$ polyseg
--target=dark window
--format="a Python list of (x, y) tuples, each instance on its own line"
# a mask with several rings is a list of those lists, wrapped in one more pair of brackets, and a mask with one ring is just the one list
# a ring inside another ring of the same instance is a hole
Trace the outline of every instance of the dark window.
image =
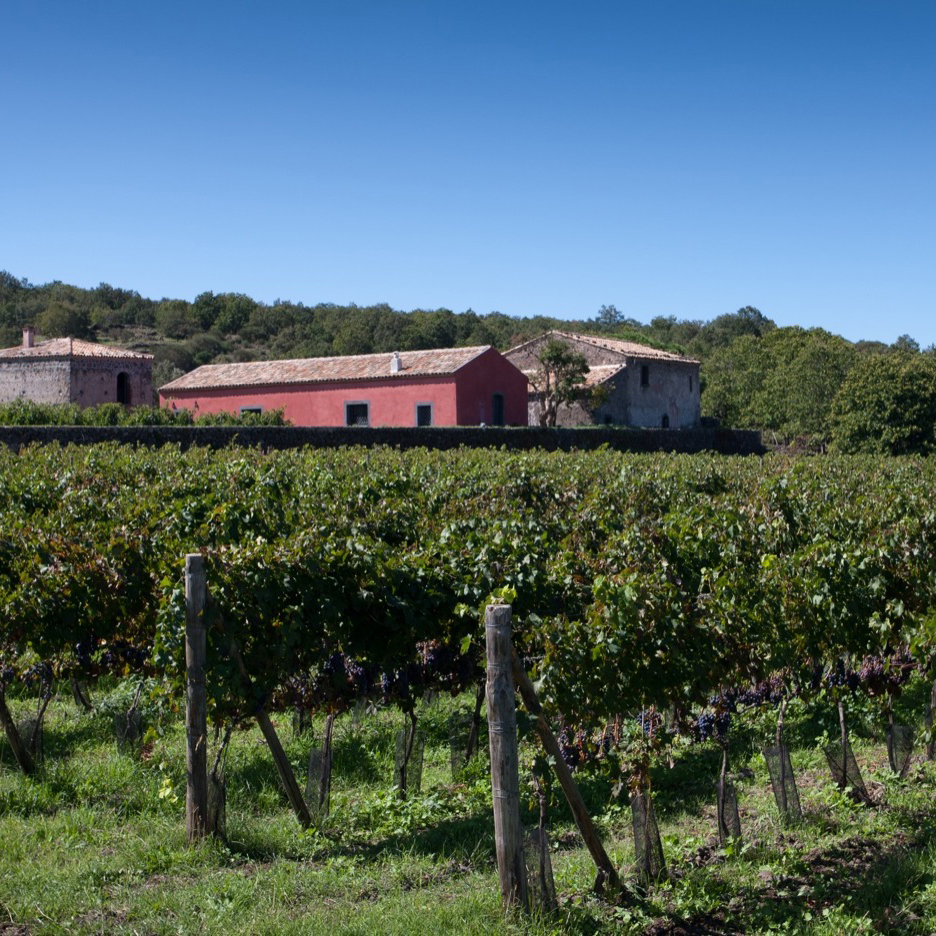
[(668, 414), (663, 414), (661, 424), (662, 428), (666, 429), (670, 427), (670, 422)]
[(129, 376), (126, 372), (120, 372), (117, 376), (116, 394), (117, 402), (126, 405), (130, 405), (131, 401), (131, 392)]
[(607, 425), (612, 425), (613, 423), (613, 419), (611, 414), (606, 414), (604, 417), (604, 424)]
[(425, 427), (432, 426), (433, 422), (432, 417), (432, 404), (428, 403), (416, 403), (416, 427)]
[(649, 365), (641, 365), (641, 376), (640, 383), (642, 387), (649, 386)]
[(366, 402), (351, 402), (345, 404), (346, 426), (361, 426), (365, 427), (369, 426), (369, 404)]
[(689, 391), (692, 392), (693, 388), (693, 379), (691, 375), (690, 375), (688, 379), (689, 381)]
[(262, 413), (262, 406), (243, 406), (239, 408), (239, 413), (242, 415), (246, 413), (254, 413), (258, 414)]
[(504, 395), (500, 393), (496, 393), (492, 395), (491, 420), (491, 424), (495, 426), (503, 426), (505, 421), (504, 410)]

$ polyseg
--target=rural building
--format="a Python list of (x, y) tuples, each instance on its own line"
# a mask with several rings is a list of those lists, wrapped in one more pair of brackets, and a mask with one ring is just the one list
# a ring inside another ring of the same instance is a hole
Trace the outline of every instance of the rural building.
[(152, 355), (66, 337), (35, 342), (34, 328), (25, 327), (22, 345), (0, 351), (0, 402), (27, 400), (39, 403), (73, 403), (84, 407), (106, 403), (121, 403), (127, 405), (152, 405)]
[(384, 426), (527, 425), (527, 378), (491, 346), (272, 361), (205, 365), (159, 388), (161, 406), (195, 409), (200, 413), (263, 411), (282, 408), (286, 419), (296, 426)]
[(537, 355), (550, 340), (561, 341), (584, 356), (589, 366), (584, 389), (600, 388), (600, 403), (593, 408), (581, 402), (560, 406), (556, 425), (571, 426), (595, 423), (636, 427), (681, 428), (697, 426), (700, 420), (699, 361), (632, 342), (552, 330), (505, 353), (505, 357), (526, 374), (530, 381), (529, 424), (538, 426), (542, 409), (541, 368)]

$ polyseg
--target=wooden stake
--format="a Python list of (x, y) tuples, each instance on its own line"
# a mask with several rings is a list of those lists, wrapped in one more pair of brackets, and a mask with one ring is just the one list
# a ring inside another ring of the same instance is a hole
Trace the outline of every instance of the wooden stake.
[[(285, 793), (293, 811), (303, 828), (308, 828), (311, 824), (312, 820), (290, 762), (285, 754), (274, 727), (265, 710), (261, 707), (255, 712), (254, 716), (267, 743)], [(238, 667), (247, 693), (253, 696), (253, 685), (236, 642), (232, 639), (230, 645), (230, 653)]]
[(606, 886), (618, 887), (618, 875), (593, 825), (584, 802), (568, 767), (562, 757), (559, 745), (547, 722), (533, 686), (514, 651), (512, 651), (512, 672), (527, 710), (536, 718), (535, 728), (546, 752), (553, 760), (556, 773), (579, 830), (599, 872), (595, 887), (599, 893)]
[(207, 707), (205, 674), (206, 638), (203, 614), (207, 601), (207, 587), (203, 556), (197, 553), (187, 555), (185, 565), (186, 621), (186, 757), (187, 779), (186, 802), (186, 833), (189, 841), (196, 841), (206, 836), (208, 819), (207, 752)]
[(779, 780), (781, 821), (788, 817), (788, 800), (786, 786), (786, 760), (782, 747), (785, 709), (787, 704), (787, 700), (785, 696), (781, 701), (778, 715), (776, 737), (776, 745), (779, 762)]
[(476, 697), (475, 708), (472, 717), (470, 729), (466, 745), (465, 756), (465, 763), (471, 760), (474, 754), (480, 729), (481, 713), (485, 698), (485, 688), (484, 683), (481, 683), (476, 692)]
[(936, 753), (936, 736), (934, 736), (934, 711), (936, 711), (936, 678), (932, 683), (929, 705), (927, 706), (926, 719), (926, 725), (929, 732), (929, 739), (926, 749), (926, 755), (928, 760), (933, 760)]
[(4, 692), (0, 686), (0, 722), (12, 749), (14, 757), (23, 773), (28, 775), (34, 773), (35, 763), (27, 747), (23, 742), (16, 725), (7, 707)]
[(487, 674), (486, 689), (491, 766), (491, 775), (496, 849), (501, 895), (506, 906), (520, 906), (525, 910), (529, 909), (525, 863), (523, 856), (519, 803), (518, 745), (514, 688), (512, 676), (511, 609), (509, 605), (488, 605), (485, 613)]

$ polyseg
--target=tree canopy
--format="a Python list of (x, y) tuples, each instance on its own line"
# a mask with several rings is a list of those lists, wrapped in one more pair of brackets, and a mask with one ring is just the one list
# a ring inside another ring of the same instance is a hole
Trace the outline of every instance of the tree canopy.
[(915, 453), (936, 454), (936, 353), (917, 354), (901, 351), (871, 357), (863, 361), (861, 367), (853, 369), (842, 385), (834, 401), (831, 414), (831, 437), (834, 448), (845, 453), (886, 454), (899, 455)]

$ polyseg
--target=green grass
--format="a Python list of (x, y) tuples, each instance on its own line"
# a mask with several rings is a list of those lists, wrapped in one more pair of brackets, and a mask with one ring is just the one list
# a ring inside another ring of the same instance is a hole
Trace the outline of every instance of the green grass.
[[(719, 755), (705, 746), (685, 747), (673, 768), (656, 767), (652, 781), (670, 875), (637, 906), (600, 902), (590, 893), (595, 871), (561, 805), (552, 808), (553, 865), (562, 907), (552, 917), (505, 915), (499, 903), (485, 753), (453, 782), (446, 733), (447, 715), (470, 701), (442, 699), (422, 715), (428, 740), (422, 793), (402, 803), (391, 788), (394, 736), (403, 716), (385, 709), (355, 720), (345, 715), (336, 723), (332, 815), (322, 828), (302, 831), (284, 802), (267, 749), (256, 730), (236, 731), (227, 760), (227, 841), (188, 846), (184, 835), (184, 738), (179, 717), (149, 711), (150, 742), (119, 752), (113, 737), (113, 711), (128, 695), (120, 686), (87, 716), (59, 696), (50, 707), (43, 764), (35, 779), (18, 774), (6, 744), (0, 745), (0, 933), (178, 933), (477, 934), (526, 933), (930, 933), (936, 930), (936, 766), (918, 760), (906, 781), (892, 777), (870, 712), (856, 712), (855, 752), (878, 806), (860, 808), (834, 789), (816, 741), (833, 721), (794, 709), (790, 721), (793, 761), (805, 814), (803, 822), (786, 828), (779, 821), (759, 743), (769, 735), (770, 717), (750, 719), (735, 732), (732, 767), (753, 770), (739, 785), (744, 840), (727, 851), (716, 846), (713, 787)], [(609, 781), (581, 780), (612, 857), (626, 872), (633, 860), (628, 810), (609, 799)], [(299, 776), (321, 725), (296, 738), (287, 716), (277, 717), (277, 728)], [(921, 699), (915, 689), (903, 700), (897, 714), (907, 718)], [(521, 759), (528, 762), (534, 746), (524, 743)]]

